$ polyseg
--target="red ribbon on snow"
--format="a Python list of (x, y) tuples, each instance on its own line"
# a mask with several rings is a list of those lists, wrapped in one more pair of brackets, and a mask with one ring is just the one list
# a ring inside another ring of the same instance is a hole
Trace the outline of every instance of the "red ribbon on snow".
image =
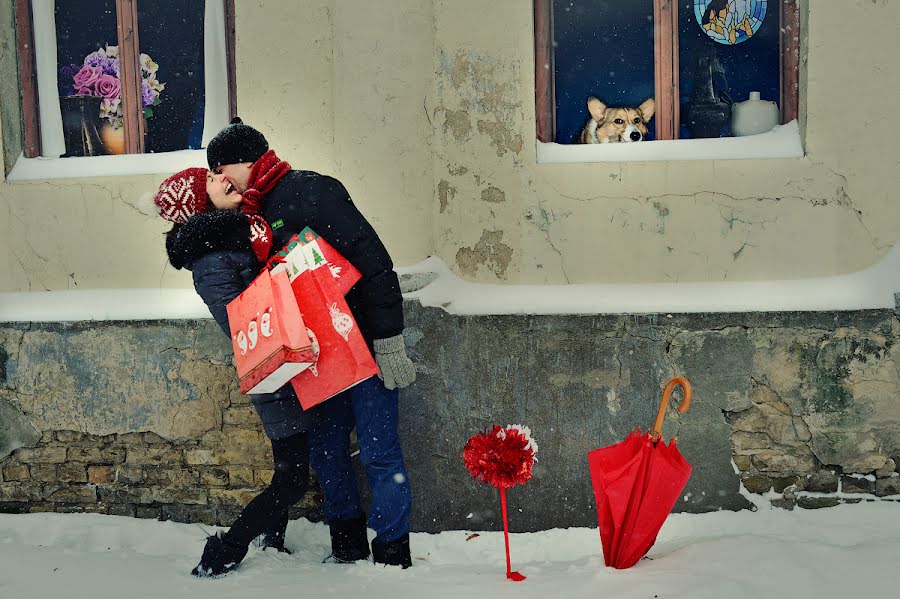
[(472, 476), (497, 488), (500, 492), (507, 568), (506, 578), (518, 582), (523, 580), (527, 577), (511, 569), (506, 493), (507, 489), (531, 479), (537, 446), (531, 438), (529, 428), (516, 425), (511, 425), (505, 428), (495, 425), (491, 430), (472, 436), (465, 445), (463, 452), (464, 463)]

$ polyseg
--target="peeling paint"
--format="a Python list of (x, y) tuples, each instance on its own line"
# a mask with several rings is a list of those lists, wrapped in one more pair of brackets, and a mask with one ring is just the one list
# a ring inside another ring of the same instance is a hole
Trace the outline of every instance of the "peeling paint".
[(444, 213), (448, 207), (449, 201), (453, 199), (455, 196), (457, 189), (449, 184), (449, 182), (445, 180), (441, 180), (438, 185), (438, 191), (440, 207), (440, 213)]
[(472, 130), (471, 121), (468, 112), (462, 111), (457, 111), (447, 110), (445, 116), (444, 131), (450, 130), (453, 136), (456, 140), (461, 142), (467, 140)]
[(477, 126), (479, 132), (487, 134), (492, 139), (492, 145), (496, 147), (498, 156), (502, 156), (508, 151), (518, 155), (524, 147), (524, 141), (522, 136), (498, 121), (491, 121), (479, 120)]
[(460, 176), (464, 175), (468, 173), (468, 167), (460, 165), (456, 167), (448, 166), (448, 171), (450, 175), (456, 176)]
[(506, 195), (503, 191), (498, 188), (494, 187), (489, 187), (481, 192), (481, 197), (482, 201), (494, 203), (500, 203), (506, 201)]
[(478, 266), (483, 266), (494, 272), (497, 278), (504, 279), (512, 257), (513, 251), (511, 247), (501, 242), (504, 233), (500, 230), (491, 231), (483, 230), (482, 237), (473, 248), (464, 247), (459, 249), (456, 255), (456, 261), (462, 273), (473, 277), (477, 275)]

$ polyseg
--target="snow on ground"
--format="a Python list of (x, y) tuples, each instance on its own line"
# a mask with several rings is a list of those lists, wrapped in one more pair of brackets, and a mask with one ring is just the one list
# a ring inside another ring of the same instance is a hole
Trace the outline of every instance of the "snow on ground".
[(900, 503), (878, 502), (815, 510), (784, 510), (762, 507), (758, 512), (720, 512), (700, 515), (678, 514), (670, 516), (648, 557), (629, 570), (619, 571), (603, 566), (598, 530), (583, 528), (511, 535), (512, 567), (529, 577), (522, 583), (506, 582), (502, 532), (483, 532), (467, 542), (468, 531), (412, 535), (414, 567), (406, 571), (363, 563), (344, 565), (319, 563), (329, 553), (327, 527), (301, 520), (291, 522), (286, 542), (293, 556), (253, 548), (239, 569), (221, 580), (197, 579), (188, 574), (196, 563), (204, 543), (204, 531), (197, 525), (88, 514), (0, 515), (0, 595), (3, 599), (206, 598), (268, 597), (299, 598), (349, 597), (398, 599), (451, 597), (534, 598), (612, 597), (619, 599), (703, 598), (734, 599), (779, 597), (804, 598), (891, 597), (898, 593), (896, 569), (900, 561)]

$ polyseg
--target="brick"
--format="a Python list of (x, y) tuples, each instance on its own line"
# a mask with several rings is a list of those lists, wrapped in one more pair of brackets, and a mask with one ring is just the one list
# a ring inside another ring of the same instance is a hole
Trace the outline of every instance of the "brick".
[(49, 445), (35, 448), (24, 448), (16, 450), (13, 455), (18, 461), (29, 464), (42, 463), (58, 464), (66, 461), (66, 447), (58, 445)]
[(104, 514), (108, 513), (108, 508), (106, 505), (94, 503), (94, 504), (86, 503), (88, 504), (65, 504), (57, 506), (55, 511), (59, 513), (97, 513)]
[(241, 509), (249, 503), (259, 492), (253, 489), (209, 489), (209, 502), (213, 504), (221, 505), (232, 508), (237, 508)]
[(6, 502), (0, 501), (0, 514), (24, 514), (29, 513), (32, 504), (21, 502)]
[(205, 487), (223, 487), (229, 485), (229, 476), (228, 471), (224, 468), (214, 468), (205, 468), (200, 473), (201, 484)]
[(875, 494), (880, 497), (883, 497), (895, 495), (900, 495), (900, 477), (889, 477), (891, 478), (878, 479), (875, 484)]
[(71, 483), (74, 482), (87, 482), (87, 468), (85, 464), (73, 463), (67, 463), (57, 466), (57, 479), (61, 482)]
[(0, 483), (0, 502), (27, 502), (40, 500), (42, 494), (40, 488), (29, 485), (24, 485), (20, 483)]
[(802, 496), (798, 498), (797, 505), (802, 508), (809, 509), (817, 509), (836, 506), (841, 502), (837, 497), (812, 497)]
[(254, 472), (255, 484), (259, 487), (263, 487), (268, 486), (272, 479), (274, 475), (274, 469), (255, 469)]
[(42, 444), (48, 444), (53, 442), (55, 438), (54, 431), (47, 431), (42, 433), (41, 438), (39, 442)]
[(110, 484), (114, 482), (116, 478), (116, 469), (110, 466), (89, 466), (87, 469), (87, 478), (90, 483), (97, 484)]
[(804, 484), (804, 489), (811, 492), (828, 493), (835, 493), (838, 489), (838, 483), (839, 477), (834, 473), (823, 471), (808, 476)]
[(3, 480), (8, 482), (19, 481), (25, 481), (30, 478), (28, 465), (14, 463), (3, 467)]
[(196, 505), (205, 505), (208, 501), (207, 493), (205, 489), (189, 488), (159, 487), (151, 487), (153, 502), (168, 504), (174, 503)]
[(143, 433), (143, 442), (150, 445), (157, 445), (168, 444), (169, 442), (158, 434), (151, 432)]
[(742, 479), (742, 483), (747, 490), (752, 493), (759, 494), (766, 493), (772, 486), (772, 481), (768, 477), (760, 475), (751, 475)]
[(875, 489), (875, 481), (869, 480), (865, 478), (858, 478), (850, 476), (841, 476), (841, 491), (845, 493), (873, 493)]
[(135, 517), (145, 519), (160, 519), (161, 511), (159, 507), (136, 506), (135, 511)]
[(203, 523), (213, 525), (216, 521), (216, 511), (213, 507), (204, 506), (177, 504), (165, 505), (161, 507), (161, 518), (165, 520), (169, 520), (186, 523)]
[(147, 485), (154, 486), (170, 486), (181, 487), (196, 486), (199, 482), (199, 477), (197, 473), (192, 471), (179, 468), (166, 468), (149, 466), (144, 468), (144, 481)]
[(81, 440), (83, 436), (80, 432), (72, 431), (62, 430), (60, 431), (56, 431), (56, 439), (60, 442), (64, 444), (68, 445), (72, 444)]
[(254, 487), (255, 485), (254, 471), (250, 468), (246, 467), (228, 467), (230, 485), (237, 487)]
[(261, 444), (260, 433), (255, 430), (232, 426), (227, 426), (222, 428), (225, 436), (225, 446), (229, 449), (233, 449), (237, 447), (251, 447), (255, 448)]
[(29, 512), (34, 513), (46, 513), (55, 512), (58, 506), (50, 503), (41, 502), (39, 503), (34, 503), (30, 504), (29, 508)]
[(242, 450), (232, 450), (222, 452), (220, 463), (240, 465), (245, 465), (261, 467), (271, 466), (272, 462), (271, 454), (267, 453), (264, 448), (260, 447), (254, 448), (246, 448)]
[(112, 504), (108, 506), (108, 514), (112, 515), (121, 516), (134, 517), (136, 512), (134, 505), (126, 504)]
[(99, 447), (70, 447), (68, 451), (68, 460), (71, 461), (95, 465), (106, 465), (119, 464), (125, 461), (126, 451), (123, 447), (114, 446), (105, 448)]
[(31, 480), (38, 482), (54, 482), (57, 480), (57, 476), (56, 472), (57, 466), (52, 464), (35, 464), (30, 467), (30, 472)]
[(224, 463), (223, 455), (221, 451), (208, 449), (191, 449), (184, 452), (185, 463), (189, 465), (220, 465)]
[(144, 487), (126, 487), (116, 485), (112, 486), (98, 485), (97, 488), (99, 495), (101, 501), (108, 504), (133, 504), (144, 505), (152, 503), (153, 497), (151, 489)]
[(115, 468), (115, 482), (127, 485), (133, 485), (141, 483), (144, 479), (144, 472), (143, 467), (140, 466), (124, 464)]
[(120, 444), (140, 446), (146, 444), (144, 433), (124, 433), (116, 435), (116, 442)]
[(179, 465), (182, 463), (182, 453), (180, 449), (175, 449), (168, 446), (149, 446), (145, 447), (128, 447), (127, 451), (126, 462), (134, 464), (152, 464)]
[(47, 500), (56, 503), (97, 503), (97, 490), (95, 486), (89, 485), (73, 485), (60, 488), (50, 493)]

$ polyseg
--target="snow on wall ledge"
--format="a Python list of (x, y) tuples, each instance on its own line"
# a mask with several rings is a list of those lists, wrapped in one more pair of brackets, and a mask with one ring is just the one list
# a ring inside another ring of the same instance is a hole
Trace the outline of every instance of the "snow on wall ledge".
[(537, 163), (627, 162), (691, 160), (763, 159), (778, 158), (798, 158), (804, 156), (798, 122), (794, 120), (784, 125), (776, 127), (768, 133), (742, 137), (678, 140), (665, 140), (637, 143), (592, 144), (586, 145), (537, 142)]
[[(501, 285), (472, 283), (459, 278), (440, 259), (433, 257), (413, 266), (397, 269), (398, 274), (413, 279), (424, 274), (434, 278), (429, 284), (403, 295), (408, 299), (420, 301), (423, 306), (439, 307), (452, 314), (467, 315), (512, 314), (620, 314), (787, 311), (832, 311), (870, 309), (891, 309), (895, 307), (894, 293), (900, 289), (900, 246), (895, 245), (881, 261), (863, 270), (844, 275), (796, 280), (745, 282), (620, 284), (528, 285)], [(210, 318), (209, 310), (193, 289), (97, 289), (23, 293), (0, 293), (0, 322), (54, 322), (96, 320), (138, 320)]]

